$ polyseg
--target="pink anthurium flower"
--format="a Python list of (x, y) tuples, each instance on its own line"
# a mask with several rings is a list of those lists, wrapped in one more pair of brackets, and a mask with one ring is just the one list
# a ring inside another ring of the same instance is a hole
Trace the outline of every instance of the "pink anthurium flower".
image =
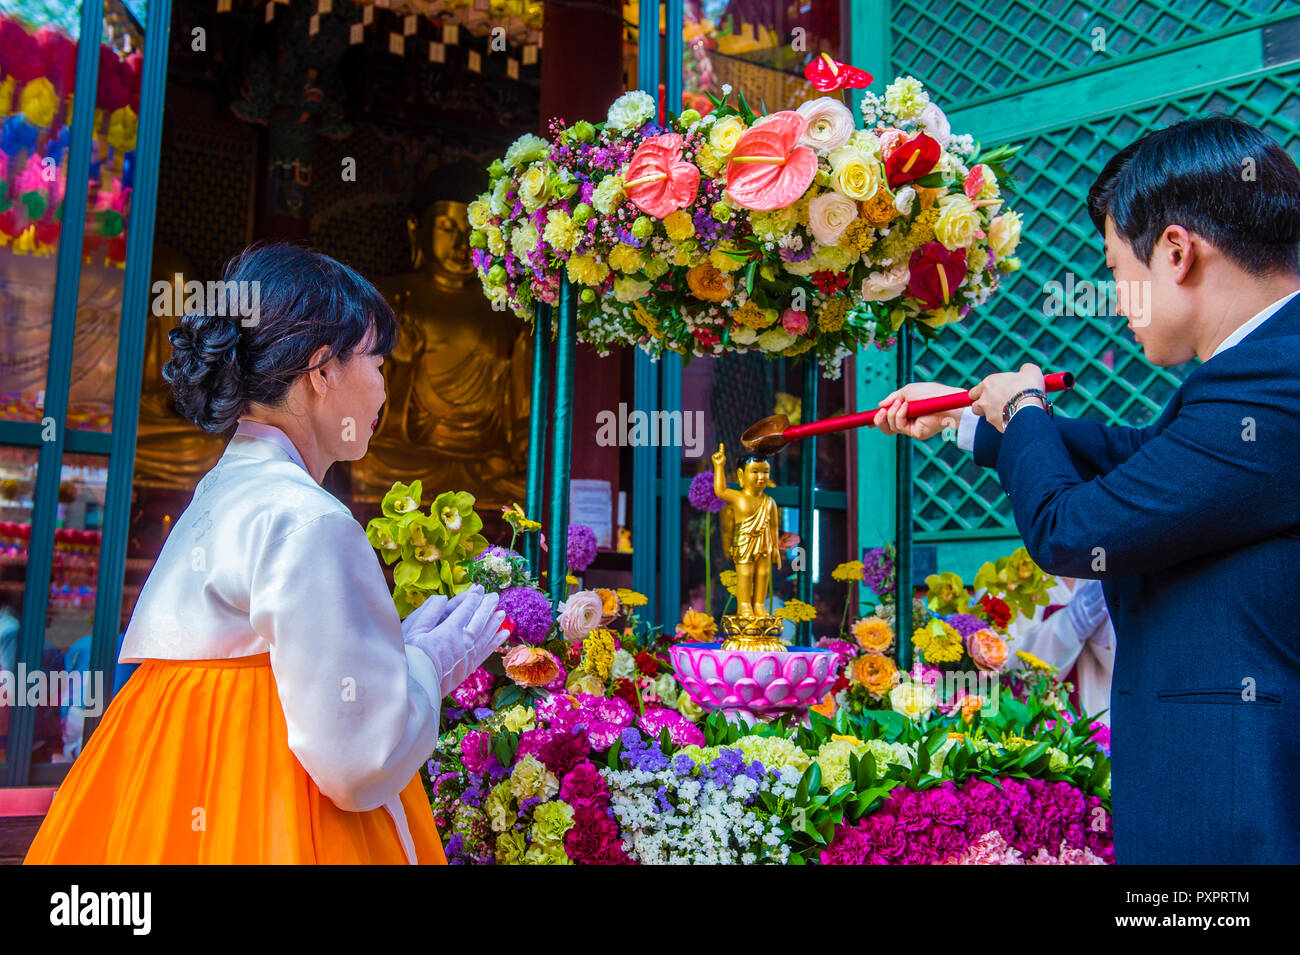
[(624, 191), (631, 202), (647, 214), (662, 219), (695, 200), (701, 174), (696, 166), (682, 158), (683, 137), (677, 134), (664, 134), (646, 140), (631, 157), (625, 177)]
[(807, 125), (806, 119), (795, 111), (781, 111), (770, 115), (741, 135), (734, 148), (727, 169), (727, 195), (739, 206), (760, 211), (770, 211), (787, 207), (800, 199), (815, 177), (817, 170), (817, 157), (812, 148), (798, 145)]
[(813, 58), (805, 68), (805, 77), (814, 88), (821, 92), (832, 92), (844, 89), (864, 89), (871, 85), (872, 75), (858, 68), (835, 60), (826, 53), (823, 53)]

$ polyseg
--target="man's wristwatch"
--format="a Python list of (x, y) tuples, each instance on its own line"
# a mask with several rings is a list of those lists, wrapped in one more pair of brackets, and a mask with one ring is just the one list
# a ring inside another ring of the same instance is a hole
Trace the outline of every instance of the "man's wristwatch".
[(1036, 398), (1042, 401), (1045, 409), (1049, 415), (1053, 414), (1053, 407), (1045, 392), (1041, 389), (1035, 388), (1029, 388), (1016, 393), (1005, 403), (1002, 413), (1002, 420), (1005, 427), (1024, 401), (1028, 398)]

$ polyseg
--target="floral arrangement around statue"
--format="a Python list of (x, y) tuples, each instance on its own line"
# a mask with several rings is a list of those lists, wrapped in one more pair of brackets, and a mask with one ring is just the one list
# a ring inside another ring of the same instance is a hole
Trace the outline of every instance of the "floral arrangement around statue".
[[(475, 581), (498, 593), (514, 630), (496, 658), (470, 676), (443, 705), (443, 735), (426, 768), (425, 783), (450, 862), (462, 864), (801, 863), (1098, 863), (1110, 861), (1109, 762), (1091, 723), (1073, 710), (1064, 687), (1040, 665), (1013, 672), (998, 644), (1015, 612), (1004, 597), (1015, 593), (1017, 609), (1036, 606), (1050, 581), (1019, 552), (981, 571), (992, 588), (977, 605), (961, 599), (966, 589), (948, 575), (932, 577), (929, 601), (918, 607), (918, 635), (937, 621), (961, 635), (961, 659), (937, 636), (918, 639), (918, 667), (904, 675), (892, 664), (892, 563), (887, 550), (836, 569), (836, 579), (862, 581), (883, 598), (875, 613), (823, 642), (841, 656), (842, 683), (810, 716), (810, 725), (730, 723), (698, 706), (674, 676), (668, 650), (677, 641), (709, 641), (718, 631), (713, 616), (689, 609), (672, 634), (659, 632), (638, 614), (648, 598), (631, 590), (571, 590), (556, 612), (512, 547), (476, 547), (477, 526), (462, 509), (467, 495), (438, 495), (428, 516), (420, 514), (420, 487), (397, 485), (368, 532), (388, 562), (421, 561), (420, 548), (434, 547), (440, 555), (394, 598), (418, 604), (426, 587), (453, 591)], [(992, 699), (947, 690), (931, 671), (967, 662), (996, 677)], [(504, 509), (516, 535), (540, 529), (517, 506)]]
[[(837, 376), (842, 358), (869, 344), (887, 348), (904, 322), (928, 335), (988, 300), (1003, 273), (1018, 269), (1019, 214), (1005, 209), (1004, 193), (1014, 188), (1004, 165), (1016, 150), (1006, 146), (983, 153), (970, 135), (952, 135), (947, 119), (919, 81), (905, 76), (888, 85), (883, 98), (867, 91), (861, 100), (862, 129), (842, 101), (827, 95), (786, 111), (757, 115), (740, 93), (733, 105), (728, 86), (706, 117), (692, 109), (658, 122), (653, 97), (630, 91), (614, 102), (604, 123), (551, 121), (548, 138), (525, 134), (489, 167), (490, 189), (469, 206), (472, 255), (485, 292), (495, 305), (532, 319), (536, 303), (556, 304), (563, 276), (578, 288), (578, 337), (604, 353), (614, 345), (637, 345), (654, 357), (669, 349), (686, 357), (757, 350), (770, 357), (816, 353), (828, 376)], [(806, 71), (817, 88), (829, 92), (863, 84), (861, 70), (816, 57)]]

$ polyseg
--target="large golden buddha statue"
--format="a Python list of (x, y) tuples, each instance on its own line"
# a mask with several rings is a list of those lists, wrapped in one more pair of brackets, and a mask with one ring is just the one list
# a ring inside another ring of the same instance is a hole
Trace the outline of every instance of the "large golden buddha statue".
[[(375, 283), (393, 307), (403, 330), (397, 348), (384, 365), (389, 395), (367, 457), (351, 465), (353, 496), (360, 499), (379, 499), (397, 481), (423, 480), (426, 487), (468, 490), (484, 505), (506, 504), (524, 495), (528, 421), (529, 343), (525, 325), (508, 312), (494, 311), (483, 294), (470, 259), (467, 205), (457, 199), (439, 198), (419, 218), (408, 220), (414, 271)], [(457, 181), (453, 175), (445, 185), (453, 188)]]
[[(163, 307), (161, 316), (151, 307), (146, 317), (146, 330), (134, 479), (136, 484), (191, 492), (201, 477), (214, 466), (224, 450), (227, 438), (202, 431), (174, 409), (171, 387), (162, 377), (161, 368), (173, 356), (168, 334), (179, 322), (181, 316), (170, 314), (173, 309)], [(155, 282), (164, 281), (174, 284), (199, 279), (197, 272), (187, 258), (172, 248), (155, 244), (152, 258), (150, 304), (154, 299)], [(175, 301), (174, 289), (168, 295), (168, 301)]]

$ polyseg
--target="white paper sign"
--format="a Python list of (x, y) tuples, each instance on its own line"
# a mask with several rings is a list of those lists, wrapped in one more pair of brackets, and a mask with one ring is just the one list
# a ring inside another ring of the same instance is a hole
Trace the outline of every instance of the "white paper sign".
[(599, 547), (610, 548), (613, 542), (612, 512), (613, 508), (612, 488), (610, 482), (603, 480), (575, 479), (570, 481), (569, 524), (585, 524), (594, 531)]

